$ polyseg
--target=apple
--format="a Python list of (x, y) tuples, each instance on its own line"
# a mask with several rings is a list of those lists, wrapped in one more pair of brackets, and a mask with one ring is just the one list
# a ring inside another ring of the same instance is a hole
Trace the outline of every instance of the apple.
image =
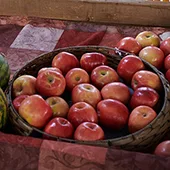
[(12, 87), (12, 89), (14, 97), (16, 97), (20, 95), (31, 95), (36, 93), (36, 78), (34, 76), (30, 75), (22, 75), (18, 77), (14, 80)]
[(160, 46), (160, 48), (164, 53), (166, 57), (169, 53), (170, 55), (170, 37), (166, 38), (165, 40), (161, 41)]
[(94, 86), (92, 84), (86, 83), (81, 83), (83, 84), (79, 84), (74, 87), (72, 91), (72, 100), (73, 104), (79, 102), (81, 102), (82, 101), (87, 103), (91, 105), (95, 108), (97, 104), (101, 99), (101, 94), (99, 90)]
[(170, 84), (170, 69), (168, 69), (165, 73), (165, 77), (168, 81)]
[(133, 109), (138, 106), (141, 105), (146, 105), (151, 107), (154, 108), (158, 102), (159, 98), (159, 94), (152, 88), (148, 87), (140, 87), (136, 89), (133, 94), (130, 101), (130, 107)]
[(164, 63), (164, 59), (165, 57), (163, 52), (160, 48), (153, 46), (146, 46), (148, 47), (144, 47), (139, 53), (139, 57), (145, 60), (157, 68), (157, 69), (161, 69)]
[(66, 117), (68, 113), (69, 109), (69, 106), (67, 102), (62, 98), (58, 96), (51, 96), (53, 97), (48, 97), (46, 100), (46, 101), (50, 106), (53, 112), (53, 117)]
[(96, 52), (88, 52), (90, 53), (85, 53), (81, 56), (80, 61), (81, 68), (83, 68), (85, 70), (89, 73), (91, 73), (92, 70), (96, 67), (100, 65), (107, 65), (107, 58), (104, 54)]
[(62, 94), (63, 94), (64, 91), (66, 86), (66, 82), (64, 77), (61, 73), (51, 70), (46, 70), (42, 72), (43, 73), (38, 74), (36, 81), (36, 88), (39, 93), (43, 96), (48, 96), (46, 97), (54, 96), (58, 96)]
[(104, 132), (102, 128), (97, 124), (92, 122), (84, 122), (80, 124), (76, 129), (74, 133), (74, 138), (75, 140), (84, 141), (92, 141), (103, 140), (104, 138)]
[(154, 152), (154, 154), (160, 156), (169, 157), (170, 155), (170, 140), (166, 140), (161, 142), (155, 147)]
[(164, 60), (164, 69), (166, 70), (170, 69), (170, 54), (166, 56)]
[(101, 94), (104, 100), (105, 99), (114, 99), (119, 101), (125, 104), (128, 104), (129, 101), (131, 96), (130, 91), (128, 87), (128, 86), (121, 82), (111, 82), (113, 83), (109, 83), (102, 88), (101, 90)]
[(159, 47), (160, 43), (160, 39), (158, 35), (151, 31), (143, 31), (138, 34), (137, 35), (135, 38), (141, 45), (142, 47), (143, 48), (147, 46), (155, 46)]
[(29, 96), (23, 100), (19, 108), (19, 115), (31, 125), (37, 128), (43, 128), (50, 119), (52, 116), (52, 110), (51, 108), (41, 96), (37, 94), (36, 94)]
[(102, 66), (98, 66), (92, 70), (91, 75), (91, 81), (94, 86), (100, 89), (105, 85), (109, 83), (114, 82), (120, 81), (119, 78), (118, 74), (117, 73), (114, 69), (110, 67), (105, 65), (100, 65)]
[(139, 52), (142, 48), (141, 44), (134, 38), (132, 37), (125, 37), (121, 39), (116, 45), (116, 47), (120, 50), (121, 50), (131, 53), (136, 54), (140, 53)]
[(13, 105), (16, 110), (18, 111), (18, 110), (20, 106), (22, 101), (30, 95), (20, 95), (16, 97), (12, 102)]
[(158, 91), (160, 91), (162, 88), (162, 84), (160, 79), (158, 75), (155, 73), (151, 71), (147, 70), (142, 70), (138, 71), (133, 75), (131, 83), (131, 86), (134, 90), (140, 87), (146, 86), (144, 87), (150, 87)]
[(117, 72), (122, 79), (127, 83), (130, 83), (132, 78), (133, 74), (138, 71), (141, 70), (145, 69), (145, 65), (144, 64), (140, 58), (134, 55), (128, 55), (126, 56), (120, 60), (120, 62), (118, 64), (117, 68)]
[(83, 83), (88, 83), (90, 82), (90, 78), (89, 75), (84, 69), (80, 68), (74, 68), (70, 70), (69, 70), (66, 75), (66, 77), (65, 75), (67, 89), (71, 91), (76, 85)]
[(91, 122), (98, 123), (98, 117), (97, 113), (93, 107), (89, 104), (85, 102), (78, 102), (74, 104), (73, 104), (69, 110), (67, 118), (72, 124), (75, 128), (83, 122)]
[(153, 121), (156, 117), (157, 115), (155, 111), (150, 107), (148, 106), (143, 105), (139, 106), (133, 109), (131, 113), (130, 114), (128, 122), (128, 128), (130, 133), (133, 133), (143, 128)]
[(128, 121), (129, 113), (129, 111), (127, 107), (121, 102), (117, 100), (111, 99), (105, 99), (101, 101), (97, 104), (97, 112), (99, 115), (99, 120), (100, 124), (104, 126), (105, 127), (115, 130), (119, 130), (123, 128), (124, 128)]
[[(52, 119), (46, 124), (46, 125), (44, 129), (44, 132), (51, 135), (58, 137), (67, 138), (72, 138), (74, 133), (74, 128), (72, 124), (66, 119), (61, 117), (56, 117)], [(46, 138), (46, 135), (45, 136)]]
[(62, 71), (63, 75), (65, 75), (70, 69), (74, 68), (79, 67), (79, 61), (75, 55), (68, 52), (61, 52), (59, 53), (55, 56), (54, 57), (52, 61), (52, 67), (56, 67)]
[(38, 74), (39, 74), (44, 71), (49, 70), (57, 71), (58, 72), (62, 74), (61, 70), (59, 68), (53, 67), (45, 67), (41, 68), (38, 72)]

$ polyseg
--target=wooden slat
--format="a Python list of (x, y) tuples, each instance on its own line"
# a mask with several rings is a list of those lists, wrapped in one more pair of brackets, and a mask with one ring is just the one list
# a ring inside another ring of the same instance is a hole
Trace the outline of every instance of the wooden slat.
[(58, 19), (64, 20), (81, 21), (85, 21), (101, 23), (112, 24), (118, 23), (119, 24), (137, 25), (156, 26), (170, 26), (170, 3), (162, 2), (153, 2), (141, 0), (81, 0), (0, 0), (0, 15), (17, 15), (38, 17)]

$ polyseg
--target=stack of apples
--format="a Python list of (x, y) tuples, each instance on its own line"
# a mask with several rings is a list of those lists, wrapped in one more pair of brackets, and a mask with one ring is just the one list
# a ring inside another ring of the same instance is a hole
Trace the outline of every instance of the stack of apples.
[[(108, 65), (108, 58), (104, 54), (97, 52), (91, 52), (85, 53), (80, 57), (80, 61), (74, 54), (64, 51), (59, 53), (52, 59), (51, 66), (42, 68), (38, 72), (36, 76), (30, 75), (22, 75), (14, 80), (12, 86), (13, 100), (12, 102), (15, 109), (24, 120), (32, 126), (41, 130), (45, 133), (44, 137), (48, 137), (48, 134), (59, 137), (85, 141), (93, 141), (107, 139), (104, 128), (114, 132), (119, 132), (124, 128), (128, 128), (128, 133), (133, 133), (142, 129), (155, 119), (159, 111), (160, 101), (160, 96), (162, 89), (162, 84), (158, 75), (150, 69), (149, 71), (140, 58), (142, 53), (142, 46), (134, 39), (128, 38), (122, 40), (122, 41), (117, 48), (123, 47), (123, 51), (131, 48), (129, 52), (134, 54), (130, 54), (121, 59), (117, 66), (114, 68)], [(149, 46), (153, 51), (159, 47)], [(128, 41), (130, 41), (129, 45), (121, 45)], [(141, 51), (140, 57), (136, 56), (138, 53), (140, 49)], [(163, 54), (159, 57), (162, 58)]]

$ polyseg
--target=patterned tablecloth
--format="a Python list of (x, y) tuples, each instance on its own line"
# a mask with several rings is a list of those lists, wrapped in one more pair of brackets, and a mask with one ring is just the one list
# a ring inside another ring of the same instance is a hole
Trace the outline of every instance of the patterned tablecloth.
[[(169, 169), (170, 165), (170, 158), (164, 158), (151, 154), (132, 152), (107, 148), (80, 145), (68, 143), (44, 140), (36, 138), (17, 136), (19, 135), (0, 133), (0, 170), (72, 170), (103, 170), (101, 169), (110, 170), (144, 170), (160, 170)], [(99, 45), (113, 47), (122, 37), (129, 36), (135, 37), (140, 32), (144, 30), (151, 30), (158, 34), (163, 39), (170, 35), (170, 28), (154, 27), (126, 26), (128, 25), (103, 25), (89, 23), (73, 22), (56, 20), (21, 17), (10, 17), (0, 16), (0, 52), (3, 52), (6, 56), (11, 69), (11, 76), (24, 65), (32, 59), (43, 53), (51, 51), (57, 48), (81, 45)]]

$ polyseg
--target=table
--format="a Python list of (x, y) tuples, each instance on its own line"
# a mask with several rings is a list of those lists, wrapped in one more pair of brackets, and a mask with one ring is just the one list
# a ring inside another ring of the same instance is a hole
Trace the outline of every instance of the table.
[[(170, 28), (160, 27), (148, 27), (121, 25), (116, 25), (112, 24), (108, 25), (94, 23), (76, 22), (30, 17), (8, 16), (0, 16), (0, 51), (5, 54), (11, 70), (11, 79), (13, 74), (25, 64), (39, 55), (43, 53), (51, 51), (57, 48), (80, 45), (99, 45), (113, 47), (122, 38), (126, 36), (131, 36), (135, 37), (138, 33), (144, 30), (151, 30), (158, 34), (163, 39), (170, 35)], [(60, 170), (67, 170), (71, 169), (80, 170), (87, 170), (91, 169), (100, 170), (104, 169), (109, 170), (129, 170), (143, 169), (148, 170), (152, 169), (156, 170), (169, 169), (170, 165), (170, 158), (165, 158), (146, 153), (132, 152), (120, 150), (118, 149), (81, 145), (56, 141), (52, 141), (29, 137), (23, 137), (15, 134), (0, 133), (0, 169), (7, 170), (23, 170), (21, 169), (30, 170), (51, 170), (55, 169)]]

